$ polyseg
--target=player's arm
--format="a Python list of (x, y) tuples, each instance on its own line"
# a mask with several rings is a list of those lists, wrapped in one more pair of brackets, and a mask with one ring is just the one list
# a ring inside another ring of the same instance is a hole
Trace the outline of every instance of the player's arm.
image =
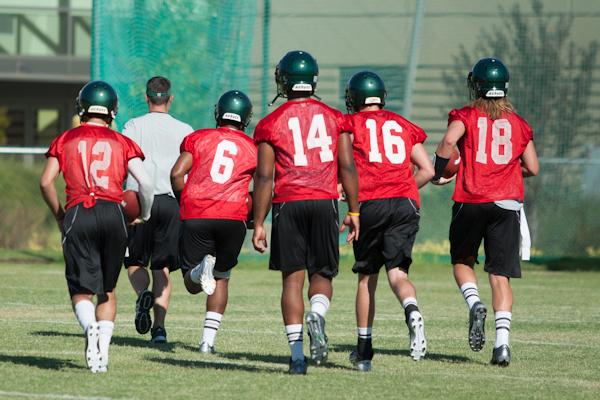
[(252, 240), (254, 249), (262, 253), (267, 249), (266, 233), (264, 226), (264, 222), (269, 210), (271, 202), (273, 182), (275, 155), (274, 149), (269, 143), (261, 142), (258, 146), (258, 157), (257, 166), (254, 177), (254, 193), (253, 197), (254, 213), (254, 231)]
[(418, 189), (422, 187), (432, 179), (434, 175), (434, 168), (430, 159), (422, 143), (416, 143), (412, 149), (410, 158), (412, 163), (417, 166), (418, 170), (414, 176)]
[(521, 157), (521, 164), (523, 177), (528, 177), (537, 176), (539, 172), (539, 163), (536, 150), (533, 141), (530, 141), (527, 145)]
[(63, 207), (60, 203), (54, 183), (60, 172), (60, 168), (58, 160), (56, 157), (48, 157), (40, 179), (40, 187), (43, 198), (57, 221), (59, 227), (62, 231), (62, 223), (65, 215)]
[(450, 182), (453, 178), (449, 179), (442, 178), (442, 174), (451, 157), (454, 148), (465, 132), (465, 127), (462, 121), (456, 120), (449, 123), (445, 136), (439, 144), (435, 153), (434, 160), (434, 177), (431, 179), (432, 183), (440, 185)]
[(144, 221), (149, 221), (154, 197), (154, 188), (151, 180), (144, 168), (142, 158), (136, 157), (129, 160), (128, 165), (128, 171), (138, 183), (139, 187), (139, 194), (141, 206), (141, 213), (140, 218)]
[(350, 135), (346, 133), (342, 133), (339, 137), (338, 142), (338, 170), (339, 178), (342, 184), (345, 193), (349, 211), (344, 220), (340, 231), (344, 230), (345, 226), (349, 226), (350, 230), (347, 237), (347, 242), (351, 242), (359, 239), (359, 224), (358, 185), (358, 175), (356, 170), (353, 156), (352, 143)]
[(170, 177), (172, 189), (175, 196), (179, 203), (181, 194), (185, 184), (185, 177), (191, 168), (193, 163), (193, 158), (192, 154), (184, 150), (180, 155), (173, 167), (171, 171)]

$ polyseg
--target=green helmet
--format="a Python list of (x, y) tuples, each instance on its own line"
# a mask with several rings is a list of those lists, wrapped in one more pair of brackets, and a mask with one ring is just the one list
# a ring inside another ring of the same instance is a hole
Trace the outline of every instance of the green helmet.
[(242, 131), (249, 123), (252, 116), (252, 104), (247, 95), (240, 91), (236, 90), (232, 90), (223, 94), (215, 105), (215, 109), (214, 113), (217, 126), (224, 124), (230, 124), (239, 127)]
[[(317, 82), (318, 71), (319, 73), (317, 62), (308, 52), (296, 50), (288, 52), (280, 61), (276, 67), (275, 78), (277, 85), (277, 95), (285, 98), (290, 97), (309, 97), (314, 94)], [(306, 96), (301, 95), (306, 93)]]
[(345, 96), (346, 102), (346, 106), (349, 112), (357, 112), (362, 106), (375, 104), (383, 107), (385, 103), (386, 92), (384, 82), (376, 73), (369, 71), (362, 71), (353, 75), (347, 83)]
[(117, 113), (118, 98), (116, 92), (111, 85), (103, 81), (92, 81), (83, 86), (83, 87), (80, 91), (76, 100), (76, 106), (77, 114), (81, 117), (88, 114), (95, 114), (102, 115), (104, 119), (114, 119)]
[(467, 78), (469, 87), (471, 94), (474, 98), (501, 98), (506, 96), (508, 91), (509, 73), (505, 65), (498, 58), (483, 58), (476, 63), (473, 67)]

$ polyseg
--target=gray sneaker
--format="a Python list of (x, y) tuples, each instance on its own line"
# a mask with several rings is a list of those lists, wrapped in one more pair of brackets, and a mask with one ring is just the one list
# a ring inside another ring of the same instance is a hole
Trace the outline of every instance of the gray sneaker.
[(350, 354), (349, 356), (349, 360), (354, 366), (358, 371), (364, 372), (368, 372), (372, 370), (372, 364), (371, 360), (361, 360), (360, 358), (357, 350), (353, 350)]
[(410, 315), (407, 324), (409, 330), (410, 344), (410, 353), (413, 360), (417, 361), (425, 357), (427, 344), (424, 328), (424, 323), (422, 315), (418, 311), (414, 311), (410, 313)]
[(289, 364), (289, 368), (288, 373), (292, 375), (306, 375), (307, 369), (307, 365), (306, 358), (301, 359), (297, 360), (292, 360), (290, 357)]
[(476, 302), (470, 310), (469, 315), (469, 334), (468, 338), (470, 347), (475, 352), (481, 351), (485, 343), (485, 321), (487, 314), (487, 310), (485, 306), (482, 302)]
[(511, 360), (511, 354), (510, 349), (508, 345), (502, 345), (499, 347), (493, 349), (492, 359), (490, 363), (493, 365), (497, 365), (503, 367), (508, 366)]
[(205, 354), (214, 354), (215, 352), (215, 348), (214, 346), (210, 346), (207, 342), (203, 342), (200, 344), (199, 351), (200, 353)]
[(327, 360), (328, 352), (328, 339), (325, 333), (325, 322), (324, 318), (315, 312), (308, 312), (305, 319), (307, 325), (309, 338), (310, 338), (310, 347), (311, 359), (319, 366)]

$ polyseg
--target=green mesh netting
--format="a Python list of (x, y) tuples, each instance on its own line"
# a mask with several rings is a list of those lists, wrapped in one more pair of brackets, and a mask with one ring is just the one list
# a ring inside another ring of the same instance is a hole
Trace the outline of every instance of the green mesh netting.
[(121, 1), (93, 1), (92, 78), (105, 80), (115, 87), (119, 96), (119, 110), (116, 122), (119, 129), (129, 119), (143, 114), (148, 111), (144, 99), (146, 81), (152, 76), (161, 75), (170, 78), (175, 99), (171, 111), (174, 116), (197, 128), (212, 126), (214, 122), (213, 107), (220, 94), (229, 89), (247, 90), (254, 22), (256, 14), (256, 3), (252, 1), (218, 0), (125, 0)]

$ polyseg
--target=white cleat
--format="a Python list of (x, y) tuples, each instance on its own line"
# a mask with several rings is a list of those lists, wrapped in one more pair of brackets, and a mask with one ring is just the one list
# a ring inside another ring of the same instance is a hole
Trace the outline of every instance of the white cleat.
[(94, 373), (101, 372), (102, 362), (102, 358), (100, 355), (98, 344), (99, 340), (99, 326), (97, 322), (94, 322), (89, 325), (86, 331), (86, 339), (85, 352), (86, 364), (93, 374)]
[(425, 357), (427, 344), (424, 328), (424, 323), (422, 315), (417, 311), (411, 312), (407, 323), (409, 331), (410, 339), (410, 354), (413, 360), (417, 361)]
[(190, 273), (193, 281), (199, 281), (203, 291), (208, 295), (212, 295), (214, 293), (216, 286), (216, 281), (213, 274), (214, 267), (216, 262), (216, 258), (211, 255), (206, 255), (200, 264), (197, 265)]

